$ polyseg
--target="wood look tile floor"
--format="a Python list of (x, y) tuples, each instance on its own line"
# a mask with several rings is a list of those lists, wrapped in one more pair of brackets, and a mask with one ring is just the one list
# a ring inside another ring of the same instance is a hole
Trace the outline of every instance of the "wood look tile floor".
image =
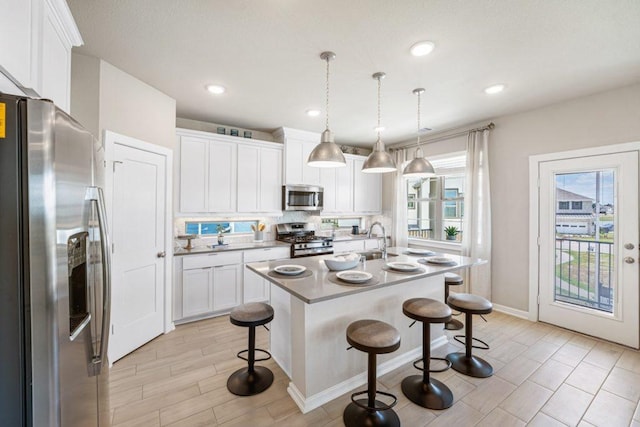
[[(473, 350), (493, 365), (495, 372), (492, 377), (484, 379), (471, 378), (450, 370), (432, 375), (451, 387), (454, 394), (454, 406), (442, 411), (427, 410), (412, 403), (401, 393), (400, 383), (405, 376), (419, 374), (410, 363), (378, 378), (378, 389), (390, 391), (398, 397), (397, 412), (404, 427), (434, 426), (608, 426), (640, 426), (640, 352), (541, 323), (535, 323), (495, 312), (487, 316), (488, 322), (474, 321), (475, 335), (491, 344), (491, 350)], [(342, 413), (349, 400), (349, 393), (303, 415), (286, 392), (288, 378), (272, 359), (261, 363), (275, 372), (274, 384), (266, 391), (253, 397), (237, 397), (227, 391), (226, 382), (231, 372), (245, 365), (235, 354), (247, 346), (247, 329), (231, 325), (227, 315), (179, 326), (172, 332), (157, 338), (114, 364), (109, 375), (113, 427), (172, 426), (343, 426)], [(434, 356), (443, 356), (463, 347), (451, 339), (451, 343), (434, 351)], [(268, 330), (257, 328), (257, 347), (268, 348)]]

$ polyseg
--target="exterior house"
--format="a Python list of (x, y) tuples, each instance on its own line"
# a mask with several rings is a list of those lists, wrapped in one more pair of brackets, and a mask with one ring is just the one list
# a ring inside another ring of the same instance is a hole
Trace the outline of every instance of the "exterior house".
[(593, 210), (594, 199), (575, 193), (560, 188), (556, 188), (556, 234), (581, 235), (590, 235), (594, 233), (594, 224), (595, 216)]

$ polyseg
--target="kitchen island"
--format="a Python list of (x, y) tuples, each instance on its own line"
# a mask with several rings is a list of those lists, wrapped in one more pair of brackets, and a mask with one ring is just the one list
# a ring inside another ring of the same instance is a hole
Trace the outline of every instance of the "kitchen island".
[[(271, 303), (276, 313), (270, 329), (270, 350), (275, 360), (291, 380), (287, 390), (304, 414), (331, 400), (366, 383), (367, 356), (356, 350), (347, 351), (346, 328), (351, 322), (361, 319), (375, 319), (384, 321), (399, 329), (401, 336), (401, 347), (395, 352), (379, 356), (378, 375), (383, 374), (421, 357), (422, 335), (420, 325), (408, 329), (412, 321), (402, 314), (402, 303), (409, 298), (424, 297), (442, 301), (444, 296), (444, 273), (480, 264), (484, 261), (453, 255), (447, 255), (456, 265), (422, 265), (420, 271), (408, 273), (389, 270), (385, 263), (393, 261), (406, 261), (415, 262), (424, 256), (407, 255), (406, 248), (389, 248), (390, 259), (368, 260), (352, 269), (371, 273), (374, 284), (366, 286), (342, 284), (326, 266), (323, 260), (332, 256), (323, 256), (247, 264), (248, 268), (271, 282)], [(306, 267), (307, 271), (299, 277), (286, 277), (273, 272), (273, 268), (284, 264), (293, 264)], [(432, 340), (431, 347), (435, 348), (447, 342), (441, 325), (433, 325), (431, 333)]]

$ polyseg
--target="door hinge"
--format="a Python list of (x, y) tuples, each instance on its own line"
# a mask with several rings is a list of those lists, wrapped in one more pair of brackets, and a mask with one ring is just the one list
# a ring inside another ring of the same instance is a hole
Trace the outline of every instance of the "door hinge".
[(540, 296), (538, 293), (537, 298), (537, 305), (540, 305)]
[(115, 243), (112, 243), (112, 254), (115, 253)]
[(115, 332), (114, 330), (114, 326), (112, 323), (111, 328), (111, 333), (113, 336)]
[(536, 240), (537, 242), (537, 246), (540, 246), (540, 237), (538, 236)]

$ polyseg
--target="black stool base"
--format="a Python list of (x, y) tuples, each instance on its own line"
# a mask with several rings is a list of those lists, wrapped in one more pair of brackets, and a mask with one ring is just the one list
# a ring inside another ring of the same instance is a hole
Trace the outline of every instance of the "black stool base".
[(463, 328), (464, 326), (462, 322), (456, 319), (451, 319), (451, 320), (445, 323), (445, 325), (444, 329), (447, 330), (459, 330)]
[(272, 371), (265, 367), (259, 366), (254, 367), (254, 372), (250, 373), (247, 367), (237, 370), (228, 378), (227, 385), (228, 390), (232, 393), (239, 396), (251, 396), (262, 392), (272, 385), (274, 377)]
[(423, 376), (415, 375), (404, 378), (401, 385), (402, 391), (405, 396), (414, 403), (425, 408), (437, 410), (445, 409), (451, 407), (453, 403), (453, 395), (450, 389), (443, 383), (435, 379), (431, 378), (428, 384), (423, 383)]
[[(376, 410), (366, 409), (351, 402), (345, 409), (342, 417), (346, 427), (358, 427), (362, 426), (373, 427), (401, 427), (400, 419), (393, 409), (381, 410)], [(356, 401), (365, 406), (368, 404), (367, 399), (363, 399)], [(384, 406), (384, 403), (376, 400), (375, 402), (376, 406)]]
[(463, 353), (451, 353), (446, 356), (446, 359), (450, 361), (454, 370), (463, 374), (473, 377), (484, 378), (492, 376), (493, 372), (493, 368), (488, 362), (479, 357), (473, 355), (468, 357)]

